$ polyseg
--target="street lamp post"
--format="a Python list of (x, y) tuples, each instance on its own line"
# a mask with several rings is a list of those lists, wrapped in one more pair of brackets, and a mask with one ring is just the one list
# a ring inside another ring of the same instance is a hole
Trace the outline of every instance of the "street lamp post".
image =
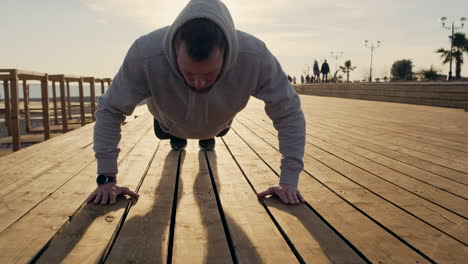
[(441, 23), (443, 28), (450, 31), (451, 29), (451, 34), (449, 37), (451, 40), (451, 46), (449, 56), (450, 56), (449, 69), (449, 73), (448, 80), (451, 80), (452, 78), (452, 59), (453, 47), (454, 35), (455, 31), (464, 27), (464, 23), (465, 23), (467, 19), (465, 17), (461, 17), (459, 21), (459, 23), (462, 25), (457, 27), (456, 28), (454, 20), (452, 23), (451, 27), (445, 25), (447, 22), (447, 17), (442, 17), (440, 20)]
[(335, 59), (335, 74), (337, 70), (337, 60), (343, 57), (343, 52), (339, 51), (332, 51), (331, 53), (331, 57)]
[(370, 73), (369, 82), (372, 82), (372, 74), (373, 58), (373, 53), (374, 49), (376, 49), (380, 47), (381, 42), (379, 40), (375, 46), (374, 43), (369, 44), (369, 41), (367, 40), (365, 40), (365, 47), (369, 48), (371, 51), (371, 56)]

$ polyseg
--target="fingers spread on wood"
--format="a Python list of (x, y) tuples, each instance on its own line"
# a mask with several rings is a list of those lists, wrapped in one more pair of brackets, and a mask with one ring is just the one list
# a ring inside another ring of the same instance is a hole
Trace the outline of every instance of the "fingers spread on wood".
[(87, 198), (87, 202), (90, 203), (96, 198), (96, 194), (97, 192), (96, 190), (92, 192), (91, 195)]
[(106, 205), (108, 201), (109, 195), (111, 193), (107, 192), (104, 192), (102, 196), (101, 203), (101, 205)]
[(102, 196), (102, 192), (100, 191), (98, 191), (95, 199), (93, 203), (96, 204), (98, 204), (101, 200)]

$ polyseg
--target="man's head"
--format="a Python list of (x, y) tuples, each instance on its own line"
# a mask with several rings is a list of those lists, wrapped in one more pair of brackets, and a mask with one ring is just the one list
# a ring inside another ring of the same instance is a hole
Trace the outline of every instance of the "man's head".
[(222, 31), (216, 24), (209, 20), (200, 18), (191, 20), (180, 27), (176, 34), (175, 41), (175, 49), (177, 56), (177, 62), (179, 69), (188, 85), (197, 92), (202, 93), (208, 91), (217, 79), (222, 69), (224, 60), (224, 54), (226, 47), (226, 43), (224, 35)]

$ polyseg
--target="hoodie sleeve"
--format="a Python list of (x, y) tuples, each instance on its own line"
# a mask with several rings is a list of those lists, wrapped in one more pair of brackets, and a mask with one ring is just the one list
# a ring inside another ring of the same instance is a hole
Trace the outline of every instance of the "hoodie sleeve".
[(121, 137), (121, 125), (125, 120), (125, 115), (131, 115), (137, 105), (143, 100), (151, 95), (145, 76), (137, 42), (135, 42), (130, 48), (125, 58), (123, 63), (107, 91), (103, 95), (98, 98), (98, 109), (96, 112), (96, 121), (94, 129), (94, 146), (95, 156), (97, 160), (97, 171), (99, 174), (104, 173), (118, 173), (117, 160), (120, 150), (118, 147)]
[(297, 187), (299, 175), (303, 168), (303, 161), (305, 142), (305, 119), (301, 108), (300, 99), (298, 95), (289, 83), (286, 75), (283, 71), (279, 63), (266, 47), (264, 47), (265, 51), (261, 58), (261, 62), (260, 81), (259, 86), (252, 96), (265, 101), (265, 111), (272, 121), (275, 128), (278, 132), (279, 146), (282, 155), (281, 164), (280, 184), (287, 184)]

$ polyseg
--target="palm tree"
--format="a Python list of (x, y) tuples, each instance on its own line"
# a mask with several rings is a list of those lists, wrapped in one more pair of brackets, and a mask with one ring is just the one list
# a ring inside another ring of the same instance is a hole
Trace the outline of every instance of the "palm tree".
[(347, 82), (349, 82), (349, 73), (357, 68), (355, 67), (357, 66), (352, 66), (351, 64), (351, 60), (347, 60), (346, 62), (345, 60), (344, 66), (340, 66), (339, 68), (342, 72), (347, 74)]
[[(461, 67), (464, 61), (463, 60), (464, 52), (468, 52), (468, 39), (466, 38), (465, 33), (459, 33), (461, 32), (453, 34), (453, 45), (452, 56), (454, 60), (455, 58), (455, 71), (456, 73), (455, 78), (460, 80), (461, 76)], [(440, 48), (435, 52), (441, 54), (441, 58), (443, 59), (443, 63), (445, 64), (450, 62), (450, 50), (446, 50), (442, 48)]]
[(420, 79), (423, 81), (427, 81), (436, 80), (440, 79), (441, 75), (440, 76), (440, 71), (433, 66), (431, 65), (432, 66), (428, 69), (423, 69), (416, 74), (420, 77)]

